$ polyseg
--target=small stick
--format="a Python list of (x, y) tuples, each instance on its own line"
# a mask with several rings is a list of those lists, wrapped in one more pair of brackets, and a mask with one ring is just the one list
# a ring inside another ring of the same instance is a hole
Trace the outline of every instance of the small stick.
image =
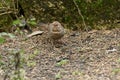
[(74, 1), (76, 0), (73, 0), (73, 2), (75, 5), (78, 11), (78, 13), (81, 17), (83, 22), (83, 24), (87, 32), (88, 32), (88, 30), (83, 16), (80, 9), (79, 8), (76, 2)]

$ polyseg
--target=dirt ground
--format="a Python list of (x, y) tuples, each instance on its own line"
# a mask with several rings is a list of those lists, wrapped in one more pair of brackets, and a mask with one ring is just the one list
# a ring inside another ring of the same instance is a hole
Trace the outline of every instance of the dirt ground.
[(31, 60), (33, 61), (37, 64), (33, 65), (35, 66), (29, 67), (25, 65), (23, 69), (25, 69), (26, 74), (25, 75), (27, 79), (28, 80), (75, 80), (120, 80), (120, 29), (116, 28), (118, 29), (108, 30), (94, 30), (87, 32), (71, 31), (66, 33), (59, 43), (56, 43), (53, 45), (46, 41), (45, 35), (40, 35), (34, 36), (26, 40), (23, 40), (23, 38), (18, 36), (18, 37), (12, 40), (10, 40), (8, 39), (6, 43), (2, 44), (0, 47), (0, 52), (4, 57), (4, 61), (5, 59), (7, 64), (7, 56), (9, 52), (9, 50), (16, 49), (22, 49), (24, 50), (26, 55), (30, 55), (34, 53), (36, 49), (39, 53)]

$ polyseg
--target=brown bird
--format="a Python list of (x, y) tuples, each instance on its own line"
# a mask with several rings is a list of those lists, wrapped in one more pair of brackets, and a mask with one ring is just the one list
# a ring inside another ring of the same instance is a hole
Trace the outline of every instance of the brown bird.
[(53, 40), (59, 40), (60, 39), (64, 36), (65, 32), (63, 27), (60, 22), (56, 21), (52, 22), (54, 23), (49, 24), (48, 29), (48, 37)]
[(48, 23), (44, 23), (40, 22), (39, 24), (38, 22), (39, 30), (45, 31), (48, 31)]

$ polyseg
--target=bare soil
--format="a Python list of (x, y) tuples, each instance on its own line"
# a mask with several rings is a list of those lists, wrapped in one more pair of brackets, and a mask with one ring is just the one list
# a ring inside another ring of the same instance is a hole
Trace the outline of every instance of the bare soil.
[[(27, 80), (74, 80), (120, 80), (120, 29), (116, 28), (118, 29), (108, 30), (93, 30), (88, 32), (72, 31), (68, 31), (62, 39), (58, 42), (57, 42), (53, 45), (52, 46), (50, 42), (47, 42), (46, 37), (46, 35), (40, 35), (34, 36), (26, 40), (23, 39), (23, 37), (19, 36), (17, 38), (10, 40), (12, 39), (8, 39), (6, 43), (2, 44), (0, 47), (0, 52), (4, 57), (3, 61), (9, 62), (8, 55), (9, 55), (9, 51), (15, 49), (22, 49), (25, 51), (26, 57), (32, 54), (37, 50), (39, 53), (32, 59), (30, 59), (36, 63), (34, 66), (30, 67), (29, 67), (25, 65), (23, 68), (26, 72), (25, 77), (26, 75)], [(56, 65), (59, 63), (64, 60), (68, 61), (64, 63), (64, 62), (60, 65)]]

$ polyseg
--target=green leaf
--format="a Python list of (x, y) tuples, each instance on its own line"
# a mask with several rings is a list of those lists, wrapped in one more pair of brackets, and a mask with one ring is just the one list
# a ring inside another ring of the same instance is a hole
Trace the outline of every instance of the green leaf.
[(11, 33), (2, 32), (1, 34), (0, 32), (0, 36), (4, 37), (8, 37), (13, 39), (14, 37), (15, 39), (15, 35)]
[(62, 60), (56, 64), (56, 66), (60, 66), (64, 65), (68, 63), (68, 60)]
[(27, 66), (32, 67), (36, 66), (36, 62), (30, 61), (32, 62), (27, 62)]
[(6, 40), (2, 37), (0, 37), (0, 44), (3, 44), (5, 41)]
[(27, 22), (31, 25), (35, 25), (38, 24), (34, 21), (29, 21)]
[(57, 79), (63, 78), (62, 77), (60, 72), (56, 74), (55, 77)]
[(5, 62), (1, 61), (0, 62), (0, 66), (5, 65)]
[(14, 37), (15, 39), (15, 35), (10, 33), (8, 33), (8, 36), (13, 39)]
[(120, 63), (120, 58), (116, 61)]
[(115, 74), (119, 73), (120, 72), (120, 68), (115, 68), (117, 69), (113, 69), (112, 73)]
[(30, 19), (30, 21), (35, 21), (37, 19), (33, 17), (33, 18)]
[(18, 19), (13, 21), (13, 25), (16, 25), (21, 23), (22, 22)]

